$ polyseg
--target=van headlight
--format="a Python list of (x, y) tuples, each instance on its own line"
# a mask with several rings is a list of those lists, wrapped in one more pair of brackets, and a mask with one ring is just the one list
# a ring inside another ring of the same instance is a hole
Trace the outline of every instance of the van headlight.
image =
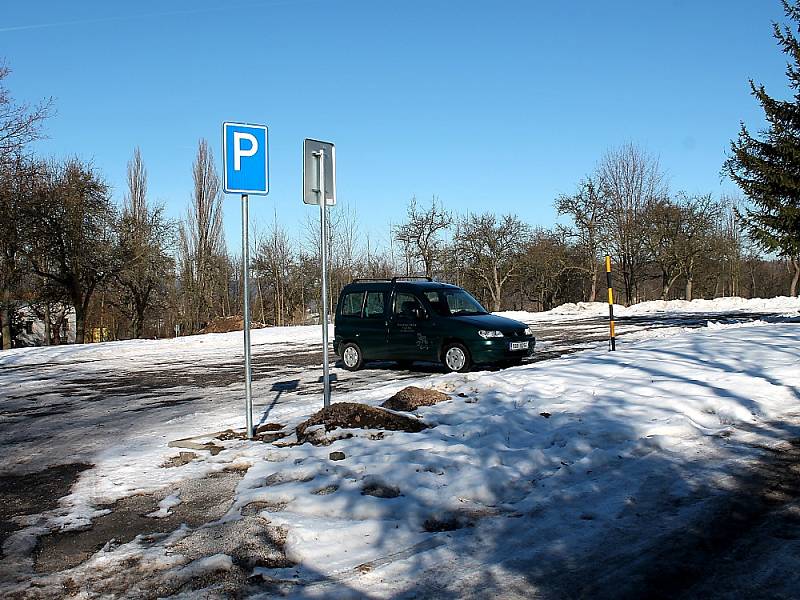
[(524, 330), (524, 335), (527, 336), (533, 336), (533, 333), (531, 328), (529, 327)]
[(485, 339), (494, 338), (503, 338), (503, 333), (498, 330), (479, 330), (478, 335)]

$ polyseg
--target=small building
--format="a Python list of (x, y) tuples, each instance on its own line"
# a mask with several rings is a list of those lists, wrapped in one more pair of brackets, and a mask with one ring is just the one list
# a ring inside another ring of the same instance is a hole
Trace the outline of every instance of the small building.
[[(22, 304), (17, 308), (15, 318), (12, 322), (12, 347), (24, 347), (48, 345), (46, 337), (47, 328), (43, 318), (42, 311), (37, 310), (29, 304)], [(74, 343), (76, 339), (76, 321), (74, 308), (57, 306), (55, 310), (51, 310), (50, 316), (51, 322), (51, 344), (67, 344)]]

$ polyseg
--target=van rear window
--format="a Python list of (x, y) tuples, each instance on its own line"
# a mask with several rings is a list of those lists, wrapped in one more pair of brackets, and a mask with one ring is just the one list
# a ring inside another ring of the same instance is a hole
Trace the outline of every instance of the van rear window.
[(345, 295), (342, 301), (341, 312), (341, 316), (351, 316), (360, 317), (361, 313), (364, 296), (364, 292), (352, 292)]

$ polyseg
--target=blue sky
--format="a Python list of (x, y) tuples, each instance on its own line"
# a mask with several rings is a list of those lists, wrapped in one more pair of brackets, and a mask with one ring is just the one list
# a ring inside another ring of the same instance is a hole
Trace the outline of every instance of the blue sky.
[[(338, 198), (357, 212), (362, 230), (375, 238), (385, 237), (389, 222), (401, 222), (411, 195), (427, 201), (434, 194), (453, 211), (515, 213), (533, 225), (551, 226), (556, 218), (552, 203), (559, 194), (572, 192), (608, 148), (632, 141), (658, 157), (673, 191), (720, 194), (738, 191), (719, 175), (724, 155), (742, 120), (757, 129), (762, 123), (760, 108), (750, 95), (746, 79), (753, 77), (775, 95), (786, 95), (785, 61), (771, 36), (771, 21), (784, 19), (778, 0), (686, 1), (502, 1), (488, 2), (321, 0), (226, 2), (176, 0), (172, 2), (5, 2), (0, 17), (0, 55), (14, 71), (6, 82), (16, 100), (30, 102), (53, 95), (57, 113), (45, 126), (49, 137), (35, 147), (42, 156), (77, 156), (95, 162), (121, 201), (127, 160), (139, 145), (148, 170), (150, 199), (165, 204), (170, 215), (180, 217), (191, 198), (191, 167), (199, 137), (208, 138), (221, 169), (221, 124), (225, 119), (266, 124), (270, 130), (270, 195), (250, 200), (253, 224), (268, 224), (274, 216), (292, 232), (299, 232), (305, 216), (316, 208), (301, 204), (301, 149), (304, 136), (336, 143)], [(238, 250), (241, 221), (238, 195), (225, 199), (225, 221), (229, 247)]]

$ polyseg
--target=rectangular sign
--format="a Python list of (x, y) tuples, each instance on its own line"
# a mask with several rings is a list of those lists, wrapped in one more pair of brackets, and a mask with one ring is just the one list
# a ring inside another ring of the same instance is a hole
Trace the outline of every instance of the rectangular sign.
[(310, 139), (305, 139), (303, 149), (303, 203), (319, 205), (319, 158), (321, 152), (324, 159), (324, 178), (326, 205), (331, 206), (336, 204), (336, 182), (335, 147), (333, 143)]
[(268, 195), (268, 134), (266, 126), (242, 123), (224, 122), (223, 127), (223, 159), (224, 163), (223, 182), (223, 193), (235, 193), (261, 195)]

